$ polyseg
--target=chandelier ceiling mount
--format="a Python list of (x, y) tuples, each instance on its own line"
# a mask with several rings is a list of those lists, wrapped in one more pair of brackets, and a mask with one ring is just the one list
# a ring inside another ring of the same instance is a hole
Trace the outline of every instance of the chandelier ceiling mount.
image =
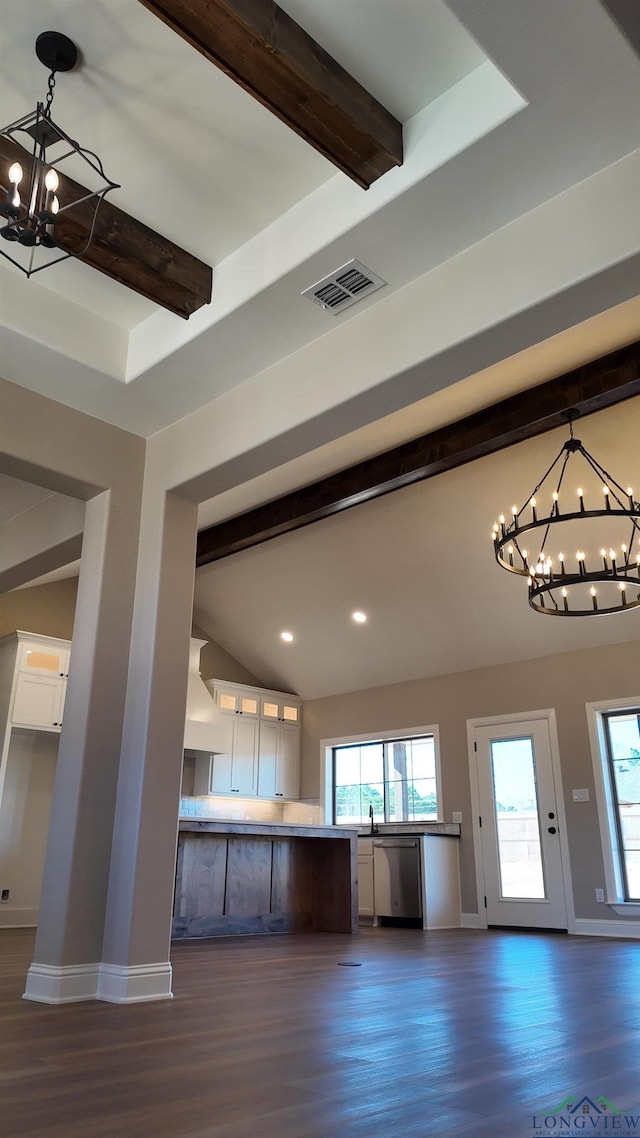
[(0, 130), (0, 190), (4, 190), (4, 200), (0, 200), (0, 216), (6, 220), (0, 227), (0, 237), (11, 246), (11, 253), (1, 246), (0, 253), (29, 277), (35, 272), (73, 256), (82, 259), (94, 236), (99, 206), (105, 195), (119, 186), (106, 176), (100, 159), (92, 150), (81, 146), (52, 118), (51, 109), (55, 92), (56, 73), (73, 71), (79, 60), (79, 51), (71, 39), (59, 32), (45, 31), (38, 36), (35, 47), (36, 56), (49, 71), (47, 97), (34, 110)]

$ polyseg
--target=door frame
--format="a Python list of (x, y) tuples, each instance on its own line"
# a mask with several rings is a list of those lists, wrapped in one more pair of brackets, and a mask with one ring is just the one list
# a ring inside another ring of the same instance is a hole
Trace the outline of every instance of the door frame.
[(552, 769), (555, 789), (563, 880), (563, 886), (566, 908), (568, 933), (577, 933), (570, 862), (560, 756), (555, 709), (550, 708), (533, 711), (467, 719), (467, 732), (472, 821), (478, 912), (477, 928), (488, 929), (486, 910), (482, 901), (486, 892), (484, 866), (479, 818), (480, 814), (480, 801), (478, 775), (474, 744), (476, 728), (543, 720), (547, 722), (549, 733)]

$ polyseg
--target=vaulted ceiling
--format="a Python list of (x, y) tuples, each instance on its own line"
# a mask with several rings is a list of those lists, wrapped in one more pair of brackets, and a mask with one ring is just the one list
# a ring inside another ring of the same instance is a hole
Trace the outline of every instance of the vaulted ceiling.
[[(0, 29), (4, 57), (13, 61), (0, 78), (2, 116), (10, 122), (43, 95), (47, 75), (32, 53), (36, 34), (51, 26), (71, 36), (83, 51), (83, 68), (57, 80), (56, 115), (72, 134), (99, 152), (111, 177), (122, 183), (112, 202), (214, 267), (213, 299), (186, 322), (74, 261), (26, 281), (4, 261), (0, 262), (0, 367), (4, 377), (146, 437), (236, 390), (247, 393), (246, 414), (251, 415), (251, 390), (269, 391), (277, 367), (296, 375), (301, 391), (320, 381), (346, 406), (333, 442), (290, 462), (285, 452), (267, 476), (242, 478), (199, 507), (203, 527), (467, 414), (636, 338), (640, 226), (637, 204), (640, 181), (640, 63), (629, 28), (611, 18), (618, 0), (486, 0), (283, 0), (281, 7), (404, 125), (404, 163), (362, 190), (136, 0), (29, 0)], [(326, 312), (300, 296), (301, 291), (354, 257), (388, 282), (380, 291), (339, 315)], [(220, 608), (218, 588), (232, 571), (230, 562), (211, 567), (208, 586), (198, 583), (198, 604), (223, 642), (246, 640), (240, 600), (231, 627)], [(272, 648), (268, 626), (256, 641), (254, 667), (308, 694), (335, 687), (305, 662), (297, 679)], [(275, 550), (241, 554), (258, 579), (280, 571)], [(339, 681), (352, 688), (380, 681), (369, 656)], [(369, 506), (382, 542), (387, 508)], [(309, 535), (290, 539), (303, 567)], [(369, 425), (355, 411), (367, 398)], [(328, 522), (326, 534), (342, 532), (342, 522)]]

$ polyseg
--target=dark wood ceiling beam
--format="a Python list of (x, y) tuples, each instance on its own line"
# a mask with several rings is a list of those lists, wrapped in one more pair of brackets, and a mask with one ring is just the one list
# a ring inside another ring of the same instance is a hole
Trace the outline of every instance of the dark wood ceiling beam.
[(273, 0), (142, 0), (140, 2), (363, 188), (403, 161), (402, 125)]
[(531, 389), (515, 395), (474, 414), (238, 516), (203, 530), (198, 535), (196, 565), (202, 566), (416, 482), (429, 478), (566, 424), (566, 410), (576, 408), (582, 417), (640, 394), (640, 341)]
[[(93, 204), (86, 202), (69, 211), (58, 215), (55, 228), (56, 238), (63, 250), (72, 252), (79, 260), (185, 319), (212, 299), (212, 268), (105, 199), (100, 204), (93, 238), (86, 252), (81, 252), (87, 242), (93, 220)], [(24, 181), (27, 185), (31, 169), (31, 154), (7, 137), (0, 137), (0, 165), (4, 168), (19, 160), (24, 172)], [(57, 193), (61, 206), (88, 193), (86, 188), (59, 172), (60, 183)]]

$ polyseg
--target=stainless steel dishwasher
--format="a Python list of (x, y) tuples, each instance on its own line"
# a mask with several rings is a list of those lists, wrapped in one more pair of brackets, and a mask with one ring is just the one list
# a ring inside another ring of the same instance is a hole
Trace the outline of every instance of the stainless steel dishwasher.
[(377, 917), (422, 918), (422, 897), (420, 863), (420, 838), (408, 838), (390, 837), (377, 839), (373, 841), (374, 863), (374, 911)]

